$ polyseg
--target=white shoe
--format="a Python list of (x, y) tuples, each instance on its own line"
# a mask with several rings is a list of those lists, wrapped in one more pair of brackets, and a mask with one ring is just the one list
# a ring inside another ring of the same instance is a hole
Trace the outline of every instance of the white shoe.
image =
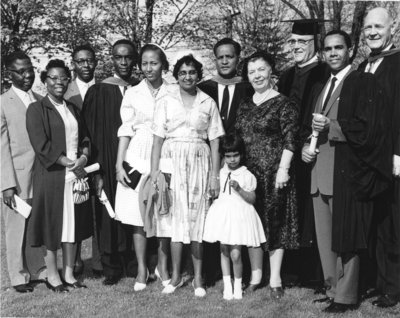
[(206, 290), (202, 287), (195, 288), (194, 283), (194, 279), (192, 282), (192, 285), (194, 289), (194, 293), (196, 297), (202, 297), (206, 296)]
[(156, 277), (160, 279), (162, 283), (163, 286), (165, 287), (170, 283), (171, 279), (163, 280), (162, 279), (162, 278), (159, 272), (157, 266), (155, 269), (154, 275), (155, 273)]
[(141, 283), (136, 281), (134, 285), (134, 291), (136, 292), (144, 290), (147, 286), (147, 281), (149, 276), (149, 272), (147, 269), (147, 274), (146, 283)]
[(177, 288), (181, 287), (184, 283), (183, 279), (177, 284), (179, 285), (173, 286), (172, 284), (168, 284), (162, 291), (163, 294), (169, 294), (174, 293)]

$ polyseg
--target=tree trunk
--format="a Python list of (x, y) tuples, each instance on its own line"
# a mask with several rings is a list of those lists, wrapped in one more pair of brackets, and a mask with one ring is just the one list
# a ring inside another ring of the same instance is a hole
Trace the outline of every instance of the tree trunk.
[(152, 42), (153, 22), (153, 12), (154, 8), (155, 0), (146, 0), (146, 23), (145, 38), (145, 42), (148, 43)]
[(352, 62), (356, 56), (358, 49), (359, 45), (362, 26), (363, 20), (363, 18), (365, 14), (368, 3), (365, 1), (358, 1), (355, 5), (353, 16), (352, 29), (351, 33), (351, 37), (353, 45), (353, 51), (350, 60)]
[(341, 15), (343, 7), (343, 2), (337, 0), (332, 3), (333, 11), (333, 28), (334, 30), (338, 30), (341, 29)]

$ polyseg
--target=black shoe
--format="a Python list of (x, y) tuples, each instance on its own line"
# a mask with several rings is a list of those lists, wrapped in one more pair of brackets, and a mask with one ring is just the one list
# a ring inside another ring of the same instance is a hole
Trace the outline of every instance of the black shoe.
[(51, 285), (48, 281), (47, 279), (45, 282), (45, 283), (48, 289), (52, 290), (54, 292), (60, 293), (64, 293), (69, 292), (68, 288), (66, 287), (62, 284), (55, 286)]
[(98, 279), (104, 276), (103, 270), (100, 270), (92, 269), (92, 273), (94, 278)]
[(367, 290), (361, 295), (361, 300), (366, 300), (374, 297), (379, 296), (379, 292), (378, 290), (374, 288), (371, 288)]
[(327, 289), (325, 286), (319, 286), (314, 289), (314, 293), (315, 295), (320, 294), (325, 294)]
[(33, 292), (34, 289), (33, 286), (32, 286), (28, 284), (21, 284), (19, 285), (13, 286), (13, 287), (16, 291), (20, 293), (24, 293)]
[(323, 297), (325, 298), (321, 298), (313, 300), (313, 303), (326, 303), (330, 304), (335, 300), (331, 297)]
[(83, 274), (84, 270), (84, 263), (82, 262), (78, 263), (75, 263), (73, 271), (73, 275), (75, 276), (79, 276)]
[(245, 290), (245, 293), (250, 293), (254, 292), (258, 289), (260, 288), (261, 284), (261, 283), (257, 284), (249, 284)]
[(106, 276), (103, 282), (103, 285), (105, 285), (109, 286), (117, 284), (121, 279), (121, 276), (119, 275), (114, 275), (110, 276)]
[(277, 299), (279, 299), (283, 297), (284, 296), (284, 292), (282, 287), (273, 287), (275, 288), (270, 287), (270, 294), (271, 298), (279, 300)]
[(347, 311), (356, 309), (357, 306), (353, 304), (344, 304), (340, 303), (332, 302), (329, 306), (324, 309), (323, 308), (323, 312), (328, 313), (343, 313)]
[(397, 298), (392, 295), (388, 295), (382, 295), (376, 300), (372, 302), (373, 305), (382, 308), (387, 308), (395, 306), (399, 301)]

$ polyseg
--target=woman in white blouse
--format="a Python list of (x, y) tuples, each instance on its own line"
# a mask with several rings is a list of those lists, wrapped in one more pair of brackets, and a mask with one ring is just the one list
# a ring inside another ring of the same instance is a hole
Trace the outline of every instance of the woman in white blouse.
[[(128, 89), (124, 96), (121, 107), (122, 124), (118, 132), (119, 142), (116, 165), (117, 187), (115, 206), (116, 219), (125, 224), (133, 225), (133, 236), (134, 246), (138, 263), (138, 273), (134, 287), (135, 292), (146, 288), (146, 282), (149, 274), (146, 261), (147, 238), (149, 234), (144, 232), (144, 224), (140, 213), (138, 193), (142, 176), (150, 173), (150, 159), (153, 140), (152, 124), (156, 100), (165, 95), (167, 83), (162, 79), (162, 70), (168, 70), (169, 65), (164, 51), (158, 46), (154, 44), (145, 44), (140, 52), (139, 67), (146, 77), (138, 85)], [(170, 283), (167, 268), (167, 255), (169, 239), (160, 238), (159, 243), (159, 259), (155, 274), (166, 284)]]

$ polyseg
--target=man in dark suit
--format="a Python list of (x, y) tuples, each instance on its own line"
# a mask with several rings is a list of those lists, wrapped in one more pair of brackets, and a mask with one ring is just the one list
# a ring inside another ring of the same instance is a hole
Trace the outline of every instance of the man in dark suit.
[(254, 91), (249, 83), (243, 82), (241, 77), (237, 75), (237, 66), (239, 62), (241, 47), (239, 43), (229, 38), (224, 38), (216, 43), (214, 47), (214, 53), (216, 60), (217, 75), (213, 78), (199, 84), (198, 87), (214, 99), (218, 106), (226, 134), (234, 132), (234, 127), (236, 119), (236, 115), (240, 102), (243, 97), (250, 96), (254, 93)]
[(371, 51), (369, 58), (360, 65), (360, 70), (374, 74), (386, 93), (388, 99), (392, 122), (392, 142), (393, 175), (391, 187), (381, 198), (375, 207), (376, 243), (377, 281), (377, 288), (381, 296), (373, 302), (373, 305), (384, 308), (395, 306), (400, 300), (400, 72), (400, 50), (393, 45), (393, 37), (395, 26), (394, 20), (385, 8), (374, 8), (368, 12), (364, 20), (364, 26), (363, 30), (366, 42)]
[[(114, 69), (114, 76), (108, 78), (103, 81), (92, 86), (88, 90), (83, 103), (82, 113), (88, 128), (92, 144), (92, 160), (100, 164), (102, 170), (94, 176), (96, 193), (99, 197), (103, 189), (113, 209), (117, 183), (115, 168), (118, 145), (118, 137), (117, 132), (122, 123), (120, 109), (123, 96), (127, 88), (138, 83), (131, 78), (133, 67), (138, 62), (138, 54), (134, 44), (128, 40), (119, 40), (112, 46), (112, 58)], [(96, 200), (96, 227), (105, 279), (102, 284), (109, 285), (114, 285), (120, 280), (131, 256), (132, 235), (128, 235), (123, 225), (110, 217), (105, 207)]]
[(29, 221), (13, 209), (16, 205), (15, 194), (31, 205), (33, 190), (32, 174), (35, 155), (29, 139), (25, 124), (27, 106), (43, 97), (31, 90), (35, 77), (34, 70), (30, 59), (24, 52), (14, 52), (5, 58), (6, 73), (11, 80), (12, 84), (11, 88), (1, 96), (1, 183), (2, 199), (1, 208), (4, 220), (7, 263), (11, 284), (17, 292), (23, 293), (33, 291), (33, 286), (29, 284), (30, 280), (40, 280), (48, 277), (44, 261), (44, 255), (41, 248), (33, 248), (26, 241), (26, 231)]
[[(95, 84), (95, 79), (94, 74), (97, 63), (94, 49), (90, 45), (86, 44), (75, 47), (71, 55), (73, 70), (77, 77), (69, 83), (68, 89), (64, 96), (65, 99), (77, 106), (80, 110), (82, 109), (83, 101), (88, 90), (91, 86)], [(95, 230), (92, 239), (92, 268), (94, 276), (100, 276), (102, 273), (102, 267), (100, 259), (100, 254), (98, 246), (96, 231)], [(81, 242), (77, 242), (77, 255), (74, 268), (74, 274), (79, 275), (83, 273), (84, 264), (81, 257)], [(91, 198), (93, 209), (95, 205), (95, 198), (93, 195)], [(94, 223), (94, 230), (96, 227)]]
[[(292, 32), (287, 42), (290, 48), (295, 64), (295, 65), (284, 71), (279, 79), (278, 86), (279, 92), (295, 101), (299, 108), (299, 125), (301, 126), (303, 122), (303, 118), (307, 107), (310, 107), (310, 95), (311, 89), (315, 83), (321, 82), (325, 83), (329, 76), (329, 69), (327, 65), (321, 61), (319, 54), (319, 37), (320, 31), (319, 20), (311, 19), (303, 19), (301, 20), (291, 20), (286, 22), (293, 22)], [(282, 272), (287, 285), (296, 284), (307, 285), (317, 283), (318, 288), (322, 287), (320, 283), (321, 281), (321, 267), (315, 242), (315, 233), (312, 200), (310, 196), (311, 168), (301, 160), (301, 151), (296, 151), (294, 160), (296, 176), (296, 184), (299, 219), (300, 243), (301, 249), (297, 250), (287, 251), (285, 257)]]
[[(243, 82), (241, 77), (237, 75), (237, 68), (239, 61), (241, 50), (240, 44), (230, 38), (223, 38), (216, 43), (213, 49), (215, 57), (215, 62), (217, 70), (217, 75), (211, 79), (201, 83), (197, 86), (214, 99), (218, 106), (221, 117), (226, 134), (233, 133), (235, 129), (236, 115), (242, 98), (253, 95), (254, 91), (251, 85), (247, 82)], [(219, 258), (219, 243), (210, 244), (205, 242), (204, 247), (204, 252), (206, 256), (204, 259), (205, 276), (207, 285), (213, 285), (217, 279), (219, 279), (221, 274)], [(258, 279), (254, 286), (258, 284), (261, 279), (261, 272)], [(245, 258), (245, 264), (247, 264), (245, 255), (243, 255)]]
[(331, 304), (323, 311), (333, 313), (339, 313), (354, 309), (358, 301), (359, 256), (358, 251), (367, 247), (374, 201), (388, 186), (391, 171), (387, 126), (389, 122), (384, 93), (373, 76), (352, 70), (349, 60), (351, 44), (350, 36), (341, 30), (328, 32), (324, 40), (323, 54), (331, 72), (331, 76), (324, 86), (315, 85), (312, 93), (314, 109), (313, 120), (311, 113), (307, 114), (309, 125), (314, 131), (319, 133), (318, 142), (319, 152), (314, 152), (308, 143), (303, 147), (302, 155), (304, 162), (313, 163), (311, 189), (313, 200), (317, 240), (326, 284), (329, 286), (326, 298), (320, 300)]
[(72, 64), (75, 75), (76, 73), (76, 78), (69, 83), (68, 89), (64, 96), (65, 99), (69, 101), (75, 105), (80, 109), (82, 109), (83, 101), (87, 91), (91, 86), (95, 84), (95, 79), (94, 74), (97, 62), (94, 49), (90, 45), (87, 44), (78, 46), (73, 50), (72, 55)]

